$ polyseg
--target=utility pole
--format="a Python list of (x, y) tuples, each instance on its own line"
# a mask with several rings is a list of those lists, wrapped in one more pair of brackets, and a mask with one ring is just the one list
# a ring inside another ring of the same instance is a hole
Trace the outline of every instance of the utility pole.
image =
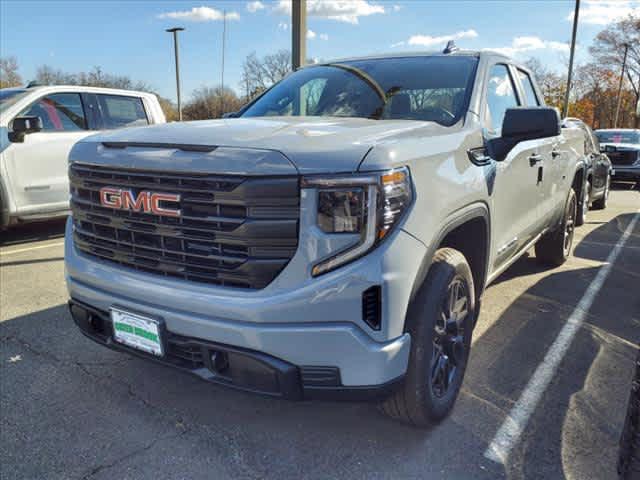
[(613, 128), (617, 128), (619, 116), (619, 113), (621, 105), (621, 98), (624, 76), (626, 65), (627, 57), (629, 46), (629, 44), (625, 43), (624, 46), (625, 47), (623, 59), (622, 68), (620, 76), (617, 98), (617, 103), (614, 123)]
[(226, 36), (226, 8), (223, 12), (223, 21), (222, 44), (222, 55), (221, 78), (221, 115), (224, 115), (225, 111), (224, 92), (224, 85), (225, 63)]
[(580, 0), (576, 0), (574, 14), (572, 37), (570, 52), (568, 75), (563, 108), (563, 118), (566, 118), (568, 115), (569, 101), (572, 79), (574, 56), (578, 23), (580, 3)]
[(180, 86), (179, 63), (178, 32), (185, 29), (182, 27), (174, 27), (165, 31), (173, 34), (174, 46), (175, 65), (176, 77), (177, 99), (178, 115), (179, 121), (182, 121), (182, 112), (181, 97)]
[(307, 32), (306, 19), (307, 13), (306, 4), (306, 0), (292, 0), (292, 68), (294, 71), (304, 65), (306, 60), (306, 36)]

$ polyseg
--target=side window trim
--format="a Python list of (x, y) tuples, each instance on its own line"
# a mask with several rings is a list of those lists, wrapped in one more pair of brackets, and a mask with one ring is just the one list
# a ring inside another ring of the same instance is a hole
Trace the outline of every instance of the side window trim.
[(85, 114), (88, 130), (97, 131), (101, 129), (100, 126), (101, 119), (100, 115), (99, 108), (95, 94), (88, 92), (82, 92), (81, 97)]
[(29, 111), (33, 106), (42, 100), (46, 98), (51, 96), (64, 94), (71, 95), (77, 95), (80, 101), (80, 105), (82, 109), (83, 116), (85, 124), (85, 128), (79, 128), (78, 130), (74, 130), (64, 131), (66, 130), (59, 131), (44, 129), (37, 133), (49, 134), (52, 133), (66, 133), (74, 131), (88, 131), (90, 130), (87, 113), (87, 109), (84, 102), (83, 93), (79, 91), (56, 91), (54, 92), (46, 93), (32, 101), (31, 103), (15, 116), (19, 116), (25, 112)]
[(125, 95), (117, 93), (95, 93), (96, 100), (96, 104), (100, 115), (101, 129), (110, 129), (107, 125), (107, 118), (109, 115), (103, 106), (103, 102), (107, 102), (104, 97), (114, 97), (132, 99), (140, 102), (144, 116), (146, 121), (146, 125), (151, 125), (153, 122), (151, 118), (150, 111), (148, 111), (143, 97), (132, 95)]
[(494, 131), (486, 125), (488, 115), (490, 115), (489, 102), (489, 91), (491, 72), (496, 66), (503, 66), (505, 67), (510, 78), (511, 84), (514, 92), (518, 107), (522, 106), (523, 104), (521, 95), (517, 85), (513, 77), (511, 66), (503, 61), (496, 61), (488, 63), (486, 71), (484, 85), (483, 87), (484, 91), (482, 95), (482, 104), (483, 110), (482, 117), (482, 122), (484, 125), (484, 136), (488, 138), (494, 138), (497, 132)]
[[(512, 65), (515, 76), (520, 88), (522, 93), (522, 97), (526, 102), (527, 106), (532, 107), (543, 106), (539, 94), (536, 88), (536, 85), (530, 73), (520, 67)], [(529, 81), (531, 89), (535, 98), (536, 104), (534, 105), (529, 105), (524, 82)], [(520, 77), (521, 72), (527, 79), (523, 80)]]

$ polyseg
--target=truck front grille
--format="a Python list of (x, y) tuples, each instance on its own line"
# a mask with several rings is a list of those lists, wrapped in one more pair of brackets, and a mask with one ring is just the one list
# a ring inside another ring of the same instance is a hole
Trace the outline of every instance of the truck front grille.
[(639, 155), (637, 151), (630, 151), (619, 150), (615, 151), (607, 152), (607, 155), (613, 165), (632, 165), (639, 159), (638, 154)]
[[(299, 210), (299, 182), (297, 177), (256, 177), (135, 170), (74, 163), (70, 166), (71, 201), (74, 229), (74, 241), (77, 248), (84, 253), (134, 269), (170, 277), (225, 286), (259, 289), (269, 284), (289, 262), (297, 249)], [(106, 207), (100, 202), (100, 189), (105, 187), (130, 191), (135, 199), (141, 191), (179, 195), (180, 199), (174, 206), (181, 211), (179, 217)]]

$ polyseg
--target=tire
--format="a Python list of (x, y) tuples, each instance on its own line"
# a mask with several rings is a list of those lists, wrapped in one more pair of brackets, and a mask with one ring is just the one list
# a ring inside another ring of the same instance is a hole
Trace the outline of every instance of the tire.
[(608, 175), (606, 180), (605, 187), (602, 197), (601, 197), (593, 202), (593, 209), (600, 210), (606, 209), (610, 190), (611, 177)]
[(583, 198), (578, 207), (578, 214), (576, 220), (576, 226), (582, 226), (586, 221), (587, 215), (589, 208), (590, 199), (591, 193), (591, 184), (588, 180), (584, 187), (584, 191)]
[[(408, 312), (407, 319), (407, 330), (411, 335), (411, 347), (409, 363), (404, 383), (400, 389), (382, 403), (381, 410), (395, 420), (418, 427), (428, 427), (445, 418), (454, 406), (463, 380), (470, 351), (472, 331), (476, 316), (475, 292), (471, 270), (465, 258), (459, 251), (449, 248), (437, 250), (427, 276)], [(455, 308), (450, 308), (452, 298), (456, 298)]]
[(575, 191), (572, 188), (569, 192), (565, 205), (565, 209), (561, 223), (555, 230), (547, 233), (539, 239), (535, 246), (535, 251), (538, 261), (544, 264), (554, 266), (562, 265), (568, 258), (571, 250), (575, 229), (575, 221), (577, 214), (577, 203)]

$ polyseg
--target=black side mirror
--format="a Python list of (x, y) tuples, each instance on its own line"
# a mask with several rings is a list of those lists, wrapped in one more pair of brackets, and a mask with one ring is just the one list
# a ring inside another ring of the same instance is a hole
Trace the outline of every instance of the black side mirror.
[(22, 117), (15, 117), (12, 123), (12, 130), (9, 134), (10, 141), (16, 143), (23, 143), (25, 135), (33, 133), (40, 132), (43, 128), (43, 123), (41, 118), (37, 116), (26, 116)]
[(488, 143), (489, 154), (497, 161), (503, 161), (511, 150), (519, 143), (523, 141), (546, 138), (557, 136), (561, 134), (560, 123), (560, 119), (558, 113), (554, 108), (546, 107), (540, 107), (530, 108), (513, 108), (507, 109), (503, 122), (502, 131), (502, 137), (491, 139)]
[(239, 116), (238, 112), (226, 112), (228, 113), (224, 113), (222, 116), (223, 119), (233, 118), (237, 118)]

